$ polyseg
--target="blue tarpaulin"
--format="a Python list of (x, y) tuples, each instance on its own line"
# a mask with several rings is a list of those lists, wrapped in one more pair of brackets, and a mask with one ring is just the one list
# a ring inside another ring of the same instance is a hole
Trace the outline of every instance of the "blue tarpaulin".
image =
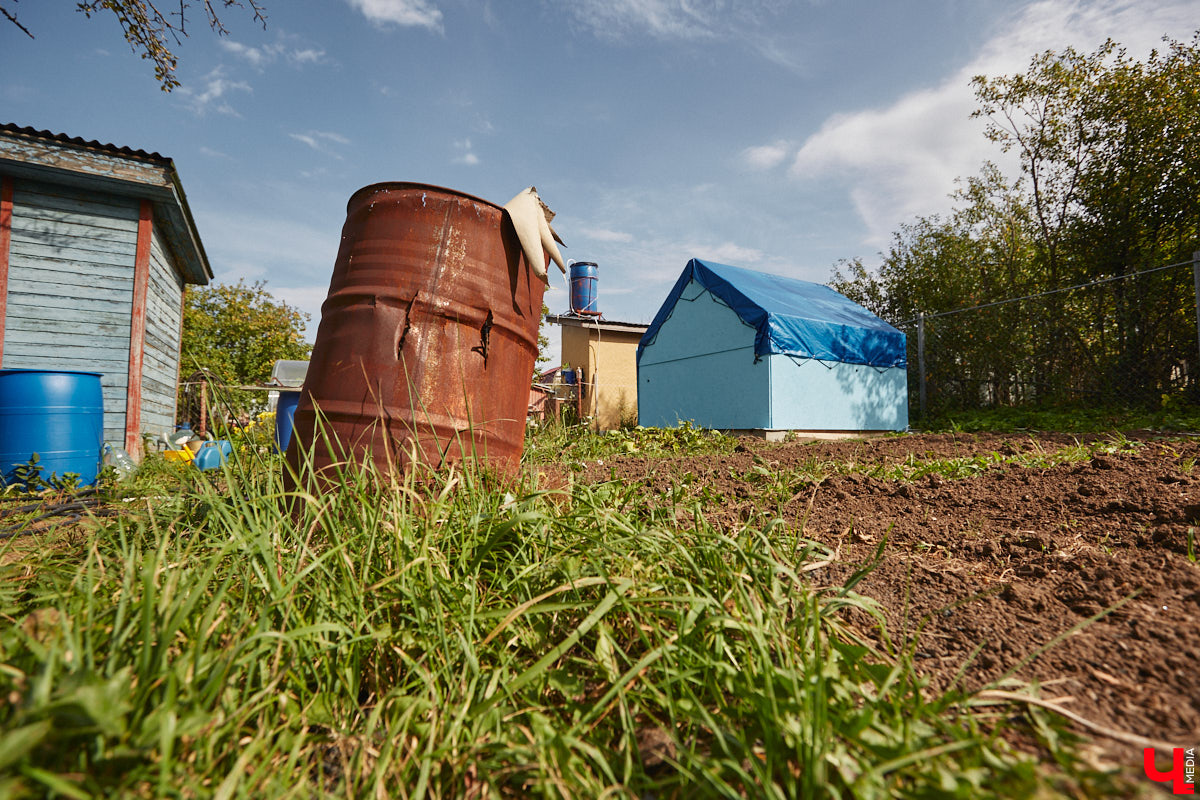
[(696, 259), (691, 259), (641, 340), (637, 352), (639, 362), (644, 348), (653, 342), (657, 332), (669, 317), (685, 288), (693, 279), (734, 311), (743, 322), (756, 330), (754, 353), (756, 357), (779, 354), (801, 358), (869, 365), (882, 368), (906, 366), (906, 335), (828, 286)]

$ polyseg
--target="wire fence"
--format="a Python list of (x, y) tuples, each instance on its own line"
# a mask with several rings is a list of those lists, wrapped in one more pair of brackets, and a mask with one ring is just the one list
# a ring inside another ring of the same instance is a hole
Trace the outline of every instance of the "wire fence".
[(1197, 251), (1192, 260), (1127, 273), (1011, 299), (965, 307), (947, 312), (921, 315), (896, 325), (908, 335), (910, 407), (924, 419), (949, 413), (1009, 406), (1077, 405), (1159, 408), (1170, 402), (1200, 401), (1200, 255)]

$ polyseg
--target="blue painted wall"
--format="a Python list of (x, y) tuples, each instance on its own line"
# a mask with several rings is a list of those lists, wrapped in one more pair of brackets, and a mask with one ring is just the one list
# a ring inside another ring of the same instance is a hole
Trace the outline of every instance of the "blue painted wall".
[(670, 317), (643, 350), (638, 369), (639, 424), (669, 428), (686, 419), (706, 428), (733, 429), (860, 431), (901, 430), (907, 428), (907, 374), (905, 368), (877, 369), (869, 366), (801, 359), (775, 354), (754, 361), (754, 329), (744, 324), (735, 313), (693, 280), (683, 292)]
[(812, 430), (857, 431), (903, 430), (908, 426), (907, 401), (907, 370), (900, 367), (881, 369), (866, 365), (794, 359), (785, 355), (770, 355), (772, 424), (768, 428), (776, 430)]
[(769, 370), (766, 360), (754, 363), (754, 329), (742, 323), (734, 312), (693, 281), (683, 292), (670, 318), (659, 330), (652, 345), (645, 347), (638, 365), (638, 397), (639, 425), (671, 428), (683, 419), (706, 428), (767, 428), (770, 420)]
[(137, 199), (93, 195), (49, 184), (20, 180), (14, 182), (7, 310), (4, 331), (4, 367), (93, 371), (102, 373), (105, 440), (123, 444), (129, 353), (133, 285), (139, 206)]

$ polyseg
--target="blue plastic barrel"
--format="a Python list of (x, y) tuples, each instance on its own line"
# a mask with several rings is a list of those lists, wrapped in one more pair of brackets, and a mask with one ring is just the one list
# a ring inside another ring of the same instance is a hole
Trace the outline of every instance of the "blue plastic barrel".
[(280, 391), (276, 410), (275, 425), (275, 440), (280, 453), (286, 452), (293, 431), (294, 417), (300, 398), (300, 390), (295, 391)]
[(78, 473), (80, 486), (94, 483), (100, 468), (103, 440), (103, 398), (99, 373), (24, 369), (0, 369), (0, 484), (21, 483), (15, 470), (30, 463), (36, 452), (43, 480)]
[(572, 313), (594, 315), (598, 315), (597, 301), (598, 265), (593, 262), (573, 262), (570, 266), (570, 305)]

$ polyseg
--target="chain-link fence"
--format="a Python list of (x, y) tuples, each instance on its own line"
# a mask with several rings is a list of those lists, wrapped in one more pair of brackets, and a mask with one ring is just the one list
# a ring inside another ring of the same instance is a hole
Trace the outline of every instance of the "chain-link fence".
[(1172, 398), (1200, 400), (1200, 251), (1187, 261), (1012, 299), (917, 317), (897, 324), (907, 335), (910, 407), (918, 418), (930, 418), (953, 412), (1007, 406), (1066, 404), (1157, 408)]

